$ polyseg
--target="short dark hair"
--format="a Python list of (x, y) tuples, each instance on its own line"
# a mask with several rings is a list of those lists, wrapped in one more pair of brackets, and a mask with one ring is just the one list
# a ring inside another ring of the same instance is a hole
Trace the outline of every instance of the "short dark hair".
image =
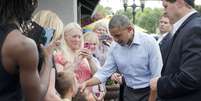
[(165, 0), (172, 3), (176, 2), (176, 0)]
[(59, 94), (60, 94), (61, 98), (65, 98), (64, 97), (67, 92), (69, 92), (69, 90), (73, 87), (74, 83), (74, 72), (70, 71), (71, 70), (68, 70), (60, 72), (56, 75), (56, 80), (55, 87)]
[(110, 21), (109, 24), (109, 29), (116, 28), (116, 27), (120, 28), (124, 28), (129, 26), (130, 24), (131, 26), (131, 23), (128, 17), (124, 15), (114, 15)]
[[(184, 0), (186, 3), (192, 7), (194, 7), (195, 6), (194, 1), (195, 0)], [(165, 0), (172, 3), (176, 2), (176, 0)]]
[(160, 17), (160, 19), (163, 17), (168, 18), (168, 17), (167, 13), (163, 13)]
[(19, 23), (22, 28), (22, 26), (21, 25), (27, 21), (29, 21), (31, 18), (32, 14), (36, 8), (38, 4), (38, 0), (0, 0), (0, 15), (1, 13), (0, 20), (0, 24), (5, 24), (9, 23), (9, 22), (14, 20), (18, 22), (16, 23)]
[(86, 99), (87, 96), (84, 91), (83, 93), (79, 92), (75, 95), (76, 96), (72, 98), (72, 101), (87, 101), (87, 97)]
[(195, 0), (184, 0), (186, 3), (192, 7), (194, 7), (195, 6), (194, 1)]

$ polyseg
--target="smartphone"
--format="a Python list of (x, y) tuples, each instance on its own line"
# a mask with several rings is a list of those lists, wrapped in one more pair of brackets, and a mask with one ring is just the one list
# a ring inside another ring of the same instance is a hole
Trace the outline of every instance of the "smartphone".
[(110, 40), (112, 38), (108, 35), (104, 34), (99, 36), (99, 40)]
[(84, 48), (90, 49), (90, 44), (88, 43), (84, 43)]
[(95, 94), (98, 98), (100, 95), (99, 91), (98, 93), (95, 93)]
[(46, 40), (44, 45), (47, 46), (48, 46), (48, 44), (52, 41), (54, 34), (55, 30), (51, 28), (46, 27), (45, 29), (44, 27), (45, 32), (45, 36)]

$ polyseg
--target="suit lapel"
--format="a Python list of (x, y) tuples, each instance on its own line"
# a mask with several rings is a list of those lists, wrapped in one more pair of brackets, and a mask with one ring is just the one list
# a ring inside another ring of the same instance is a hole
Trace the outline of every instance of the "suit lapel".
[(171, 37), (171, 33), (168, 33), (161, 41), (159, 44), (160, 45), (162, 45), (168, 41)]
[(169, 56), (173, 46), (175, 40), (179, 34), (182, 34), (180, 33), (181, 29), (183, 29), (188, 22), (189, 22), (194, 18), (199, 16), (199, 14), (197, 13), (195, 13), (193, 14), (185, 20), (179, 28), (175, 33), (173, 37), (171, 38), (169, 47), (167, 53), (166, 57), (165, 57), (163, 66), (161, 74), (162, 73), (163, 73), (165, 69), (167, 62)]

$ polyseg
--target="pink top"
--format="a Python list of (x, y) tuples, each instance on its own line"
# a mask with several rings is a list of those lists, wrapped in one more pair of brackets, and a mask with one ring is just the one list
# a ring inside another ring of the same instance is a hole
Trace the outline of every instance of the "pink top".
[[(84, 58), (79, 65), (79, 67), (75, 69), (75, 71), (76, 77), (79, 83), (81, 83), (87, 80), (92, 77), (92, 72), (88, 64), (87, 65), (87, 61), (84, 61)], [(63, 56), (62, 52), (58, 51), (57, 53), (56, 51), (55, 58), (55, 63), (57, 64), (61, 64), (59, 65), (65, 66), (68, 62)]]
[(79, 66), (79, 67), (75, 69), (75, 72), (78, 82), (81, 83), (91, 78), (92, 76), (92, 70), (91, 72), (90, 68), (86, 63), (86, 61), (82, 61)]
[(54, 57), (55, 61), (56, 64), (60, 64), (64, 66), (65, 66), (67, 62), (63, 56), (62, 52), (61, 51), (57, 51)]

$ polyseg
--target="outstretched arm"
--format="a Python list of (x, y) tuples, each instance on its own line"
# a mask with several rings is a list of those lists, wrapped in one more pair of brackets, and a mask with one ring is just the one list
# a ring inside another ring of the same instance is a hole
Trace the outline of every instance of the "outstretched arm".
[(82, 83), (79, 88), (80, 88), (80, 90), (82, 93), (85, 89), (87, 87), (99, 84), (102, 82), (98, 79), (99, 78), (93, 77), (92, 78)]

